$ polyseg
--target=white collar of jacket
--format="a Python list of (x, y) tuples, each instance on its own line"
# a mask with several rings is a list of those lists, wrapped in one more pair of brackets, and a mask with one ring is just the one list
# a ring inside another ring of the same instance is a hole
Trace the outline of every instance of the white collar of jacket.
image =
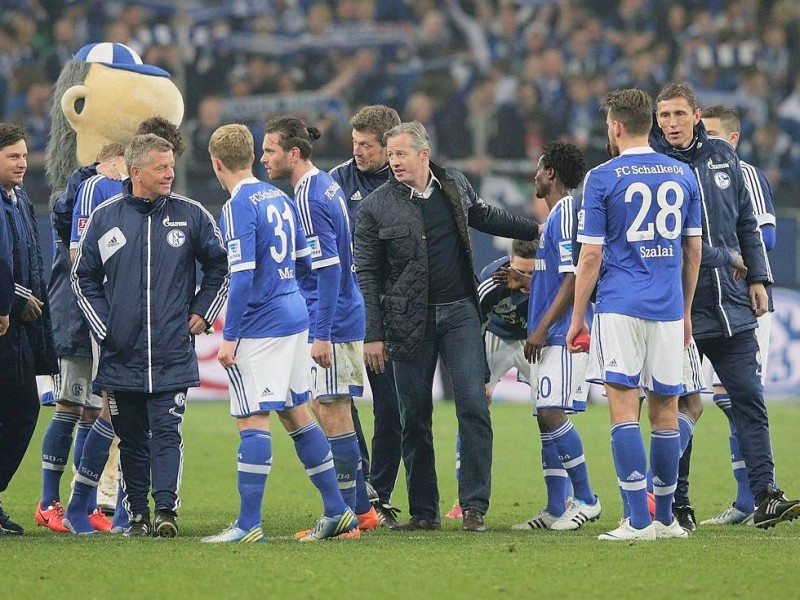
[(430, 179), (426, 189), (422, 192), (420, 192), (413, 187), (403, 182), (401, 183), (410, 189), (410, 198), (414, 198), (414, 197), (426, 199), (430, 197), (435, 190), (435, 185), (442, 189), (442, 185), (431, 169), (429, 169)]

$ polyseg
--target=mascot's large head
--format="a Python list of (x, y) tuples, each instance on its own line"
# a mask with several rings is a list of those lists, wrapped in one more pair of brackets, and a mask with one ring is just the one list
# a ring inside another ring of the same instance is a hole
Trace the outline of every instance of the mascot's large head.
[(51, 114), (51, 134), (47, 149), (46, 165), (48, 181), (53, 197), (63, 190), (71, 173), (80, 166), (92, 164), (100, 149), (111, 142), (126, 144), (132, 139), (139, 124), (150, 117), (162, 116), (179, 127), (184, 113), (184, 103), (180, 91), (171, 80), (168, 72), (156, 66), (144, 64), (139, 56), (128, 46), (118, 43), (95, 43), (83, 47), (64, 67), (56, 83)]

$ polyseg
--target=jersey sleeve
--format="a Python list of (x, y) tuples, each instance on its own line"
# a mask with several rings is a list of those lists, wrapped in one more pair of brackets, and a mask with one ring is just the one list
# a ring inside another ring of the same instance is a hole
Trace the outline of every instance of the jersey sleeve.
[(254, 270), (256, 266), (256, 239), (257, 217), (255, 204), (249, 201), (233, 198), (224, 205), (220, 218), (220, 228), (227, 252), (229, 269), (231, 273), (247, 270)]
[(297, 207), (306, 236), (307, 244), (310, 250), (312, 269), (317, 269), (341, 263), (338, 253), (336, 235), (331, 213), (333, 200), (329, 201), (323, 190), (321, 192), (315, 182), (309, 181), (307, 185), (299, 190)]
[(589, 172), (585, 179), (582, 208), (577, 212), (577, 242), (599, 245), (605, 244), (606, 226), (606, 215), (605, 192), (602, 174), (595, 169)]
[(557, 226), (552, 233), (557, 251), (559, 273), (573, 273), (577, 270), (573, 262), (573, 243), (572, 239), (573, 219), (572, 198), (560, 204), (557, 209), (559, 212), (556, 219), (552, 224)]
[(745, 185), (750, 195), (753, 207), (753, 211), (760, 228), (766, 225), (776, 225), (776, 220), (773, 196), (771, 185), (762, 171), (751, 165), (742, 163), (742, 173), (744, 177)]
[(699, 185), (694, 177), (687, 177), (687, 193), (688, 197), (687, 206), (687, 212), (682, 231), (682, 235), (692, 237), (702, 235), (701, 197), (700, 196)]
[(78, 188), (73, 206), (73, 214), (71, 227), (70, 244), (70, 249), (76, 249), (84, 232), (93, 208), (93, 197), (100, 177), (96, 175), (83, 181)]

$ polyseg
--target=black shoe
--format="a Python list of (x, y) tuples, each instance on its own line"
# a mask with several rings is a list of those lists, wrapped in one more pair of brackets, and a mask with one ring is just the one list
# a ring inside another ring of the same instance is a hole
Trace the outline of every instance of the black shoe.
[(374, 488), (369, 481), (365, 481), (365, 485), (368, 498), (371, 505), (377, 509), (380, 504), (380, 500), (378, 492)]
[(0, 535), (20, 535), (24, 534), (24, 528), (15, 522), (11, 520), (10, 516), (5, 512), (0, 501)]
[(380, 520), (382, 526), (392, 528), (397, 526), (400, 524), (397, 519), (397, 515), (402, 511), (389, 503), (380, 503), (377, 504), (373, 504)]
[(131, 520), (129, 526), (123, 534), (126, 537), (148, 537), (151, 535), (152, 531), (149, 515), (145, 514), (136, 514)]
[(783, 492), (772, 485), (768, 483), (766, 494), (757, 506), (753, 516), (753, 524), (757, 527), (764, 529), (771, 527), (782, 521), (790, 521), (800, 516), (800, 500), (791, 500), (787, 499)]
[(429, 530), (441, 530), (441, 522), (421, 518), (417, 518), (412, 516), (408, 522), (404, 523), (398, 523), (395, 525), (388, 527), (395, 531), (406, 531)]
[(486, 526), (484, 522), (484, 514), (475, 509), (465, 509), (463, 513), (462, 529), (465, 531), (480, 532), (486, 531)]
[(673, 515), (683, 529), (690, 533), (696, 532), (697, 526), (693, 507), (688, 504), (677, 505), (679, 504), (673, 504)]
[(168, 538), (174, 538), (178, 536), (177, 516), (173, 511), (167, 510), (159, 510), (155, 511), (154, 529), (153, 535), (157, 537)]

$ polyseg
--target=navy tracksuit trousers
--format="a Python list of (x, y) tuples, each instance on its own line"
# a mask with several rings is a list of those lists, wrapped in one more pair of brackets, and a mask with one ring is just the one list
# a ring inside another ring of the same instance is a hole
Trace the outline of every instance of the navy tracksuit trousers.
[[(695, 339), (700, 354), (711, 361), (720, 381), (729, 394), (741, 453), (746, 465), (751, 492), (755, 498), (766, 491), (767, 485), (774, 482), (774, 468), (767, 411), (763, 395), (763, 386), (761, 380), (761, 363), (755, 330), (747, 330), (728, 338)], [(684, 479), (679, 485), (676, 497), (688, 498), (688, 482)], [(682, 465), (689, 460), (685, 453)]]
[(119, 444), (123, 483), (128, 499), (130, 515), (150, 515), (148, 496), (151, 486), (156, 511), (165, 510), (176, 512), (180, 504), (178, 494), (181, 478), (183, 458), (182, 424), (186, 400), (186, 389), (165, 392), (149, 393), (114, 391), (109, 393), (109, 405), (113, 427), (120, 440)]

